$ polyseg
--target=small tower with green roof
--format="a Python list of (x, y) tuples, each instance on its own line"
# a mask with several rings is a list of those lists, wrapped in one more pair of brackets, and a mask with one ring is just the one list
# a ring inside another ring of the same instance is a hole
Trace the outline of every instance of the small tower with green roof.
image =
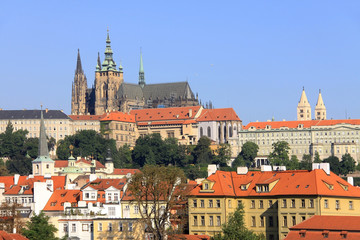
[(35, 176), (54, 175), (54, 168), (55, 162), (50, 158), (49, 153), (45, 127), (43, 115), (43, 111), (41, 109), (40, 114), (40, 124), (39, 145), (39, 152), (38, 157), (34, 160), (32, 162), (33, 175)]

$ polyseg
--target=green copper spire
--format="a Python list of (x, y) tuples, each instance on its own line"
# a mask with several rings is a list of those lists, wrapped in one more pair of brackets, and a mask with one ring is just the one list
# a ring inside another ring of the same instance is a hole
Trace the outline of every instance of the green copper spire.
[(122, 73), (123, 73), (123, 69), (122, 62), (120, 60), (119, 68), (119, 72)]
[(139, 76), (139, 84), (142, 89), (145, 85), (145, 79), (144, 72), (143, 63), (142, 52), (140, 48), (140, 61)]
[(53, 160), (49, 157), (49, 153), (47, 141), (45, 126), (43, 116), (43, 111), (41, 110), (40, 128), (39, 141), (39, 147), (38, 157), (32, 162), (42, 162), (44, 161), (49, 162), (53, 162)]
[(111, 43), (109, 35), (109, 30), (107, 30), (106, 48), (105, 51), (105, 59), (102, 64), (102, 71), (113, 70), (111, 71), (116, 71), (116, 64), (113, 59), (113, 52), (111, 48)]

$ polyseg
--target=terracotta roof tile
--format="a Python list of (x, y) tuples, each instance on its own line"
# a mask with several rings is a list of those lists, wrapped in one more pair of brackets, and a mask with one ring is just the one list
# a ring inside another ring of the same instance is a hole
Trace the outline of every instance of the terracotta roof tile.
[(69, 115), (69, 117), (74, 121), (78, 121), (76, 120), (82, 121), (87, 120), (87, 121), (91, 120), (95, 121), (99, 121), (106, 116), (106, 113), (102, 115)]
[(112, 112), (108, 114), (108, 115), (101, 119), (101, 121), (113, 121), (126, 122), (135, 123), (135, 116), (131, 114), (120, 112)]
[(113, 171), (112, 175), (127, 175), (128, 173), (133, 174), (140, 172), (140, 170), (138, 169), (114, 169), (114, 173)]
[(67, 190), (61, 189), (63, 190), (55, 190), (45, 206), (43, 210), (46, 211), (63, 211), (64, 209), (64, 205), (62, 205), (66, 202), (75, 203), (77, 206), (77, 203), (80, 199), (81, 191), (79, 190)]
[[(3, 194), (8, 195), (15, 195), (19, 194), (28, 195), (32, 195), (33, 193), (34, 182), (46, 182), (46, 180), (53, 180), (54, 188), (54, 190), (59, 189), (64, 189), (66, 178), (65, 176), (51, 176), (51, 178), (46, 178), (43, 176), (35, 176), (31, 178), (27, 176), (20, 176), (17, 185), (13, 185)], [(21, 189), (26, 189), (22, 192), (21, 193)]]
[(97, 190), (105, 190), (111, 186), (117, 189), (122, 190), (125, 185), (127, 181), (127, 179), (125, 178), (121, 178), (119, 179), (97, 179), (89, 183), (82, 187), (82, 189), (84, 189), (88, 187), (90, 187)]
[(168, 120), (186, 120), (195, 119), (195, 116), (202, 110), (202, 106), (192, 106), (188, 107), (184, 107), (164, 108), (146, 109), (134, 110), (130, 111), (130, 114), (135, 115), (136, 122), (160, 121)]
[(233, 108), (221, 108), (219, 109), (204, 109), (201, 115), (197, 120), (199, 122), (218, 121), (223, 121), (227, 120), (230, 121), (230, 120), (237, 121), (241, 121), (240, 119), (236, 113)]
[(4, 231), (0, 231), (0, 240), (28, 240), (28, 238), (24, 237), (24, 236), (17, 233), (8, 233)]

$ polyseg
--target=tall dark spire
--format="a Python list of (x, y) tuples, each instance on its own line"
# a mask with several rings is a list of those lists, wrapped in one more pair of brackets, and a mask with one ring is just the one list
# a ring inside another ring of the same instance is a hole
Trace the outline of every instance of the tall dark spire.
[(145, 85), (145, 79), (144, 72), (143, 63), (142, 52), (140, 48), (140, 60), (139, 75), (139, 84), (142, 89)]
[(100, 53), (98, 52), (97, 64), (96, 68), (97, 70), (101, 70), (101, 64), (100, 57)]
[(45, 126), (43, 116), (43, 112), (41, 109), (40, 131), (39, 140), (39, 154), (38, 152), (39, 157), (49, 157), (48, 145), (47, 142)]
[(78, 48), (77, 63), (76, 70), (76, 74), (82, 74), (83, 72), (81, 61), (79, 49)]

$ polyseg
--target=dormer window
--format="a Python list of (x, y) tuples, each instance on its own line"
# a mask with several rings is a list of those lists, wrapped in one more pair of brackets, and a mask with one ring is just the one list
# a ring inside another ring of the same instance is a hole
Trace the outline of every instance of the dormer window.
[(258, 184), (260, 185), (256, 185), (256, 192), (269, 192), (269, 185), (267, 184)]
[(204, 185), (204, 190), (208, 190), (209, 189), (209, 185), (210, 184), (206, 183)]

